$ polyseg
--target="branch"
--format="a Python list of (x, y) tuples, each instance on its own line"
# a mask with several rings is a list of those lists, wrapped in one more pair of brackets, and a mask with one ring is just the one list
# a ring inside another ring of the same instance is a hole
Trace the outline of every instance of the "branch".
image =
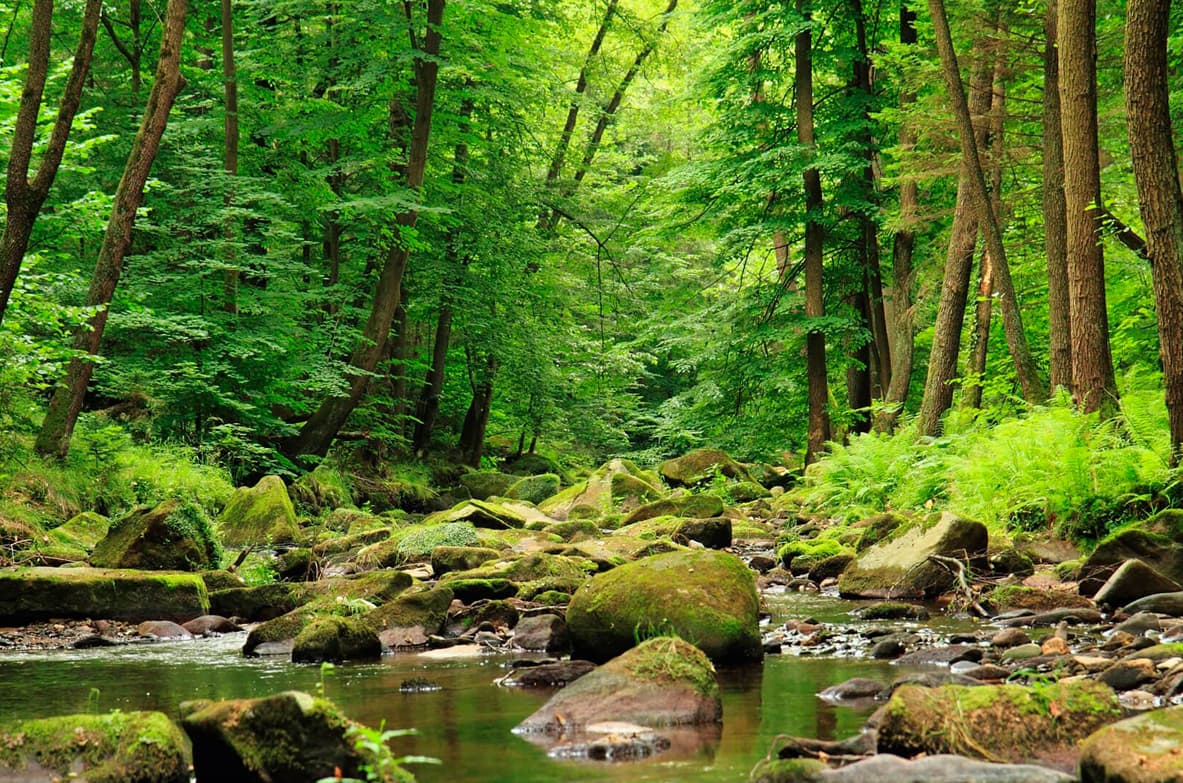
[(1115, 216), (1108, 208), (1101, 208), (1100, 213), (1101, 221), (1113, 230), (1115, 238), (1124, 246), (1149, 263), (1153, 264), (1153, 261), (1149, 255), (1146, 241), (1140, 236), (1128, 225)]

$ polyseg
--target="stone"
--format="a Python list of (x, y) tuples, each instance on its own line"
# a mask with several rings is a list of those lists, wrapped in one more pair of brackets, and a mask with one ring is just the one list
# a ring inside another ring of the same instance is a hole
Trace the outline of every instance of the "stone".
[(929, 611), (924, 607), (919, 605), (894, 602), (881, 602), (857, 608), (851, 613), (863, 620), (909, 620), (924, 621), (929, 619)]
[(539, 650), (560, 654), (567, 652), (571, 648), (570, 634), (564, 619), (552, 614), (540, 614), (520, 619), (514, 629), (512, 640), (513, 646), (527, 650)]
[(465, 571), (476, 568), (489, 561), (497, 559), (501, 554), (496, 550), (484, 547), (456, 546), (437, 546), (431, 550), (431, 564), (434, 574), (439, 577), (447, 573), (458, 571)]
[(906, 645), (897, 639), (886, 639), (876, 643), (871, 649), (869, 654), (872, 659), (879, 660), (890, 660), (898, 658), (904, 655), (907, 651)]
[(1079, 769), (1082, 783), (1176, 783), (1183, 778), (1183, 712), (1183, 707), (1176, 706), (1145, 713), (1104, 727), (1089, 736), (1082, 744)]
[(972, 645), (951, 644), (946, 645), (922, 648), (899, 658), (896, 662), (900, 665), (929, 665), (933, 664), (948, 665), (962, 661), (980, 662), (984, 655), (982, 648)]
[(1153, 662), (1145, 658), (1118, 661), (1099, 674), (1098, 680), (1119, 692), (1133, 690), (1143, 685), (1157, 680), (1158, 676)]
[(1141, 612), (1147, 612), (1175, 617), (1183, 617), (1183, 591), (1178, 592), (1154, 594), (1133, 601), (1122, 608), (1122, 612), (1126, 614), (1135, 614)]
[(240, 487), (231, 498), (219, 518), (217, 523), (223, 540), (229, 547), (266, 547), (294, 542), (299, 532), (294, 507), (283, 480), (279, 476), (269, 475), (262, 478), (252, 488)]
[(182, 626), (174, 622), (169, 621), (149, 620), (140, 623), (137, 627), (137, 632), (140, 636), (166, 640), (192, 640), (195, 636)]
[(1011, 647), (1004, 652), (1002, 656), (1003, 663), (1028, 660), (1034, 658), (1043, 654), (1042, 645), (1034, 643), (1026, 643)]
[(210, 595), (209, 602), (212, 613), (228, 617), (237, 617), (248, 622), (266, 621), (287, 613), (297, 608), (305, 599), (303, 592), (291, 584), (270, 584), (251, 587), (240, 587), (213, 591)]
[(49, 531), (49, 536), (68, 546), (75, 546), (87, 552), (92, 551), (97, 544), (106, 536), (110, 528), (110, 521), (105, 517), (93, 512), (83, 512), (73, 517), (61, 525)]
[(437, 587), (430, 589), (412, 588), (366, 614), (366, 621), (378, 634), (381, 643), (394, 649), (427, 645), (429, 636), (440, 633), (446, 621), (449, 607), (454, 597), (452, 590), (446, 587)]
[(1068, 655), (1070, 651), (1067, 643), (1064, 639), (1054, 636), (1044, 639), (1041, 645), (1041, 651), (1042, 655)]
[(640, 506), (623, 518), (621, 525), (627, 525), (662, 516), (671, 516), (683, 518), (696, 518), (701, 519), (717, 517), (723, 514), (724, 506), (722, 499), (717, 495), (705, 493), (692, 495), (688, 493), (660, 499)]
[(661, 463), (658, 467), (658, 471), (663, 479), (672, 487), (692, 487), (710, 481), (716, 475), (740, 481), (753, 481), (752, 477), (746, 469), (723, 451), (715, 449), (698, 449), (680, 457)]
[(1138, 559), (1161, 575), (1178, 583), (1183, 583), (1183, 542), (1183, 510), (1171, 509), (1159, 513), (1149, 519), (1127, 525), (1105, 537), (1085, 560), (1080, 569), (1079, 591), (1083, 595), (1092, 596), (1100, 589), (1121, 564), (1130, 559)]
[(97, 618), (135, 622), (153, 619), (185, 620), (209, 612), (209, 599), (203, 580), (196, 574), (81, 568), (22, 567), (11, 569), (0, 569), (0, 623), (17, 625), (52, 619), (78, 619)]
[(30, 783), (52, 783), (67, 779), (79, 779), (94, 783), (188, 783), (190, 761), (184, 734), (161, 712), (115, 712), (108, 714), (84, 714), (25, 721), (0, 728), (0, 780)]
[(502, 493), (506, 498), (521, 500), (536, 504), (541, 503), (559, 492), (561, 485), (560, 477), (551, 472), (519, 479)]
[(674, 540), (683, 543), (697, 542), (710, 549), (724, 549), (731, 546), (733, 537), (732, 530), (732, 522), (729, 518), (717, 516), (709, 518), (686, 519), (679, 525), (674, 535)]
[(1183, 591), (1183, 587), (1176, 581), (1163, 575), (1139, 559), (1134, 558), (1123, 562), (1095, 594), (1094, 601), (1099, 605), (1113, 607), (1124, 606), (1136, 600), (1150, 595)]
[(647, 727), (618, 721), (590, 724), (583, 733), (588, 738), (569, 742), (561, 742), (550, 749), (548, 755), (555, 758), (616, 762), (644, 759), (669, 749), (672, 741)]
[(548, 688), (563, 687), (597, 668), (595, 664), (589, 661), (577, 660), (570, 660), (525, 667), (515, 668), (504, 677), (498, 680), (498, 684), (510, 687), (535, 688)]
[(710, 550), (687, 550), (648, 557), (595, 576), (575, 592), (566, 613), (576, 655), (603, 662), (633, 646), (639, 637), (670, 632), (693, 642), (714, 661), (727, 662), (758, 660), (763, 652), (758, 625), (759, 607), (753, 573), (737, 556)]
[(1037, 765), (991, 763), (948, 754), (933, 755), (911, 760), (888, 754), (881, 754), (835, 769), (829, 769), (815, 761), (802, 759), (769, 763), (765, 768), (757, 767), (750, 778), (750, 783), (866, 783), (871, 780), (877, 783), (1019, 783), (1074, 783), (1076, 778), (1065, 773)]
[(381, 656), (382, 646), (377, 634), (363, 619), (354, 617), (323, 616), (316, 618), (306, 625), (294, 638), (291, 658), (293, 662), (306, 663), (337, 662), (351, 660), (376, 659)]
[(475, 499), (461, 502), (449, 510), (435, 513), (425, 518), (422, 523), (423, 527), (461, 523), (467, 523), (473, 527), (493, 530), (518, 529), (525, 527), (528, 520), (521, 514), (505, 505), (483, 500)]
[(1008, 628), (999, 631), (991, 637), (990, 642), (992, 646), (1002, 649), (1006, 649), (1023, 645), (1029, 644), (1031, 640), (1028, 634), (1020, 628)]
[(278, 557), (275, 562), (276, 575), (280, 581), (295, 582), (314, 581), (320, 577), (321, 565), (317, 557), (310, 548), (301, 547), (288, 550)]
[(564, 490), (539, 504), (541, 511), (559, 521), (565, 521), (571, 518), (586, 518), (596, 520), (615, 514), (625, 515), (644, 504), (658, 499), (666, 493), (661, 488), (658, 475), (642, 470), (629, 460), (615, 459), (597, 468), (587, 479)]
[(182, 624), (183, 628), (194, 636), (210, 636), (228, 633), (241, 632), (242, 628), (228, 619), (218, 615), (204, 615)]
[(460, 477), (459, 482), (468, 492), (471, 497), (480, 500), (486, 500), (491, 497), (505, 495), (510, 487), (519, 481), (519, 477), (494, 470), (468, 472)]
[(887, 689), (886, 683), (868, 678), (854, 678), (826, 688), (817, 695), (824, 701), (837, 702), (861, 699), (874, 698)]
[(91, 565), (98, 568), (197, 571), (218, 567), (222, 551), (212, 531), (209, 519), (202, 508), (194, 503), (174, 499), (165, 501), (152, 508), (138, 508), (115, 523), (104, 538), (96, 545), (90, 559)]
[(1137, 612), (1113, 627), (1113, 631), (1141, 635), (1149, 631), (1158, 631), (1162, 629), (1162, 624), (1157, 615), (1149, 612)]
[(703, 652), (683, 640), (673, 637), (656, 637), (645, 642), (569, 684), (513, 730), (517, 733), (555, 733), (561, 730), (579, 729), (602, 721), (624, 721), (652, 728), (719, 723), (722, 716), (720, 693), (712, 664)]
[(810, 581), (818, 583), (833, 579), (837, 579), (854, 560), (855, 556), (848, 553), (840, 553), (820, 560), (809, 569), (807, 576)]
[(848, 597), (903, 598), (933, 597), (952, 588), (955, 583), (954, 573), (944, 564), (931, 561), (933, 555), (962, 560), (977, 560), (985, 555), (988, 541), (987, 529), (981, 523), (961, 518), (947, 512), (896, 530), (886, 539), (863, 552), (843, 573), (839, 580), (839, 593)]
[(1047, 627), (1056, 626), (1061, 623), (1074, 624), (1100, 624), (1103, 619), (1101, 613), (1094, 609), (1078, 608), (1063, 608), (1002, 621), (999, 624), (1005, 627)]
[(996, 588), (986, 595), (985, 602), (993, 606), (1000, 615), (1020, 610), (1028, 610), (1032, 613), (1043, 612), (1065, 608), (1093, 608), (1093, 603), (1087, 598), (1064, 589), (1046, 589), (1021, 585), (1004, 585)]

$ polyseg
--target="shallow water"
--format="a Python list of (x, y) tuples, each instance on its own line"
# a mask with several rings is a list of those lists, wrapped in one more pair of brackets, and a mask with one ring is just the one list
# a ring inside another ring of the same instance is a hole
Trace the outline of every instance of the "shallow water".
[[(339, 665), (323, 676), (320, 667), (294, 665), (283, 659), (244, 659), (240, 654), (243, 634), (190, 642), (171, 642), (89, 650), (10, 654), (0, 657), (0, 719), (8, 720), (92, 711), (154, 709), (176, 716), (180, 702), (193, 699), (261, 696), (292, 688), (314, 692), (320, 687), (351, 716), (369, 725), (418, 729), (419, 736), (397, 740), (396, 752), (437, 757), (443, 766), (418, 766), (413, 770), (422, 783), (567, 783), (601, 781), (676, 781), (690, 783), (742, 780), (780, 734), (836, 739), (856, 734), (867, 713), (823, 703), (815, 694), (827, 686), (858, 676), (890, 680), (903, 672), (891, 664), (863, 660), (770, 656), (762, 664), (719, 671), (724, 711), (722, 731), (691, 752), (669, 752), (647, 761), (616, 765), (550, 759), (542, 749), (511, 733), (511, 728), (542, 704), (550, 693), (503, 688), (493, 684), (510, 658), (495, 655), (476, 661), (438, 661), (411, 654), (392, 655), (374, 663)], [(789, 616), (841, 620), (851, 605), (824, 597), (791, 595), (768, 600), (777, 623)], [(437, 692), (400, 694), (399, 684), (412, 677), (427, 678), (443, 687)]]

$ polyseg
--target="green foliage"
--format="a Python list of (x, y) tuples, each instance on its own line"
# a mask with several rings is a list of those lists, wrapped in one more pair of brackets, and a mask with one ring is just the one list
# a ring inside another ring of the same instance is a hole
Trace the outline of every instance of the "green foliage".
[(422, 557), (430, 554), (436, 546), (478, 546), (480, 542), (473, 525), (462, 522), (408, 529), (399, 539), (398, 552), (405, 557)]

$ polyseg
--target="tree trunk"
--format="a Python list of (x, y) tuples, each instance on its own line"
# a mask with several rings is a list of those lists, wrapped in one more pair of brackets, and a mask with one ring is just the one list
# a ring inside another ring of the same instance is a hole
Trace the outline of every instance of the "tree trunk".
[(1059, 83), (1063, 141), (1072, 372), (1073, 393), (1079, 406), (1087, 412), (1102, 410), (1103, 416), (1116, 412), (1117, 393), (1109, 342), (1102, 243), (1103, 213), (1100, 207), (1101, 201), (1097, 114), (1095, 0), (1062, 0), (1058, 10)]
[[(238, 154), (239, 132), (237, 83), (234, 48), (233, 0), (221, 0), (221, 20), (225, 115), (224, 124), (224, 165), (227, 176), (232, 180), (238, 174)], [(234, 315), (238, 315), (238, 299), (239, 271), (235, 265), (235, 253), (233, 249), (234, 227), (232, 218), (228, 216), (226, 220), (226, 230), (228, 264), (224, 274), (224, 296), (223, 307), (226, 312)], [(227, 193), (227, 205), (233, 205), (233, 189)]]
[(44, 456), (65, 457), (93, 370), (92, 356), (98, 353), (111, 302), (121, 273), (124, 258), (130, 245), (137, 211), (142, 201), (144, 187), (157, 154), (173, 103), (183, 83), (179, 65), (188, 0), (168, 0), (165, 25), (153, 86), (150, 92), (140, 128), (136, 136), (115, 195), (114, 205), (99, 253), (86, 301), (87, 307), (98, 308), (87, 324), (75, 333), (74, 348), (82, 355), (70, 361), (65, 382), (55, 390), (35, 445), (37, 452)]
[(1183, 441), (1183, 201), (1171, 123), (1169, 99), (1170, 91), (1167, 52), (1170, 9), (1169, 0), (1130, 0), (1127, 13), (1124, 80), (1129, 138), (1141, 213), (1146, 230), (1147, 251), (1151, 261), (1158, 322), (1159, 340), (1171, 441), (1171, 466), (1177, 466)]
[(459, 441), (459, 446), (465, 463), (479, 469), (493, 396), (493, 385), (497, 367), (496, 357), (489, 355), (486, 360), (483, 374), (471, 366), (474, 358), (470, 353), (470, 383), (473, 396), (464, 420)]
[[(351, 413), (361, 400), (371, 375), (384, 353), (391, 325), (399, 306), (402, 278), (410, 251), (396, 239), (387, 251), (375, 292), (372, 307), (360, 341), (352, 352), (349, 364), (358, 372), (351, 374), (349, 394), (326, 399), (287, 448), (291, 455), (311, 454), (323, 456)], [(406, 169), (406, 186), (413, 191), (420, 191), (424, 179), (439, 64), (438, 57), (442, 38), (440, 31), (446, 0), (429, 0), (427, 29), (420, 56), (415, 60), (416, 108), (409, 157)], [(417, 221), (418, 210), (412, 208), (396, 217), (400, 229), (411, 229)]]
[[(884, 404), (876, 419), (876, 430), (886, 432), (893, 430), (907, 399), (914, 359), (914, 318), (911, 288), (913, 280), (912, 261), (914, 246), (914, 233), (911, 227), (918, 211), (918, 185), (910, 178), (901, 183), (899, 197), (900, 220), (903, 226), (893, 237), (892, 336), (892, 373), (890, 383), (884, 395)], [(900, 43), (909, 46), (916, 45), (915, 13), (902, 3), (899, 10)], [(906, 152), (914, 149), (916, 140), (915, 133), (905, 122), (900, 128), (899, 147)], [(899, 97), (900, 106), (905, 107), (915, 101), (915, 95), (904, 92)]]
[(994, 270), (1008, 347), (1024, 397), (1029, 403), (1034, 404), (1046, 399), (1046, 384), (1040, 377), (1029, 348), (998, 222), (994, 214), (979, 153), (980, 143), (976, 140), (945, 11), (943, 0), (929, 0), (936, 41), (959, 132), (963, 158), (970, 164), (968, 169), (970, 191)]
[(1043, 113), (1043, 209), (1045, 232), (1045, 253), (1047, 258), (1049, 329), (1049, 384), (1052, 392), (1061, 387), (1071, 390), (1072, 372), (1069, 291), (1067, 264), (1066, 207), (1064, 188), (1064, 157), (1059, 86), (1059, 69), (1057, 47), (1057, 0), (1049, 0), (1044, 27), (1045, 35)]
[(3, 235), (0, 239), (0, 323), (2, 323), (37, 218), (58, 171), (92, 58), (102, 0), (87, 0), (78, 44), (47, 148), (34, 176), (29, 176), (38, 116), (47, 79), (53, 9), (53, 0), (36, 0), (32, 14), (28, 65), (15, 124), (5, 183), (6, 219)]
[[(822, 198), (820, 174), (817, 168), (810, 166), (803, 171), (806, 211), (804, 261), (806, 318), (810, 320), (806, 337), (806, 348), (809, 412), (808, 417), (806, 463), (811, 463), (820, 457), (831, 437), (830, 422), (827, 409), (829, 392), (828, 388), (825, 335), (814, 320), (824, 318), (823, 261), (824, 228), (821, 222)], [(802, 0), (798, 0), (797, 8), (805, 17), (806, 23), (795, 39), (795, 81), (798, 142), (812, 153), (815, 143), (813, 118), (812, 41), (811, 20)]]
[[(846, 371), (846, 381), (849, 407), (853, 413), (849, 429), (850, 433), (861, 433), (870, 431), (871, 424), (872, 386), (872, 351), (874, 344), (873, 334), (870, 339), (857, 348), (849, 357), (851, 362)], [(870, 328), (870, 298), (868, 294), (866, 270), (864, 266), (861, 287), (846, 300), (861, 323)]]

